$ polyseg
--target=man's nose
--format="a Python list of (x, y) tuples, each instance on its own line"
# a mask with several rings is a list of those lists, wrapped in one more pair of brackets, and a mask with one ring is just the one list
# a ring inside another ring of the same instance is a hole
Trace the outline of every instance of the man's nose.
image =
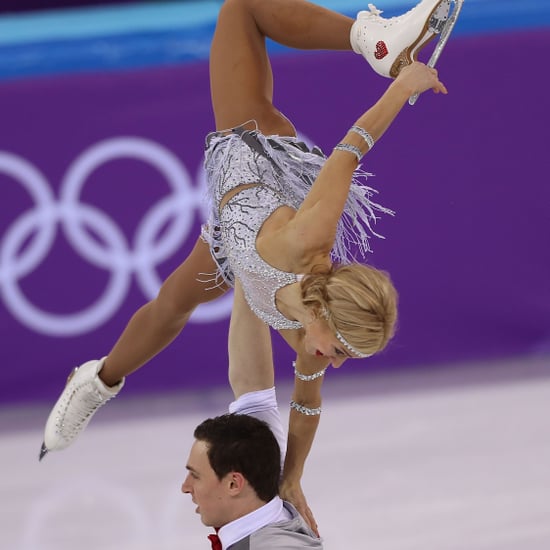
[(189, 482), (189, 475), (187, 475), (181, 487), (181, 492), (187, 494), (191, 492), (191, 488)]

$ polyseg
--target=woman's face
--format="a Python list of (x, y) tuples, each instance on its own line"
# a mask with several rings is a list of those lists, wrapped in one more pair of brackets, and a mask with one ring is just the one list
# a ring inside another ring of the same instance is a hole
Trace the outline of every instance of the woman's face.
[(304, 343), (306, 351), (308, 354), (326, 357), (334, 368), (339, 368), (347, 358), (354, 358), (351, 354), (339, 340), (330, 328), (326, 320), (322, 319), (316, 319), (308, 323), (304, 328), (305, 332)]

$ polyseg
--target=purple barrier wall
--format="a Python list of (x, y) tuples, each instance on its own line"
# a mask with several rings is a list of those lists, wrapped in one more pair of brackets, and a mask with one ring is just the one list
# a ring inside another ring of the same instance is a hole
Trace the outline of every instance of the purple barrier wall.
[[(48, 78), (0, 84), (0, 401), (54, 399), (72, 365), (106, 354), (133, 312), (154, 295), (160, 281), (185, 257), (198, 233), (203, 136), (213, 128), (206, 65), (189, 66), (113, 74)], [(341, 372), (354, 372), (362, 368), (394, 368), (521, 355), (550, 354), (549, 227), (550, 192), (545, 171), (547, 99), (539, 78), (550, 43), (547, 31), (457, 39), (450, 43), (439, 68), (451, 94), (447, 97), (426, 95), (405, 111), (363, 165), (376, 176), (371, 183), (380, 190), (379, 201), (397, 210), (397, 217), (380, 220), (378, 229), (387, 239), (373, 242), (372, 264), (390, 270), (401, 295), (399, 333), (386, 352), (369, 360), (350, 362)], [(309, 53), (275, 58), (276, 102), (305, 136), (329, 151), (356, 117), (375, 100), (387, 83), (373, 74), (357, 55)], [(226, 383), (226, 335), (230, 298), (201, 309), (182, 335), (169, 349), (130, 379), (129, 391), (176, 389)], [(279, 376), (291, 376), (291, 353), (276, 336), (275, 352)]]

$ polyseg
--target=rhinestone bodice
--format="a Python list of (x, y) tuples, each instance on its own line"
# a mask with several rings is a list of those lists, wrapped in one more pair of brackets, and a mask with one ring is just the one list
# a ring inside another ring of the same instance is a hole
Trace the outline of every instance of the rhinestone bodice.
[[(285, 318), (277, 309), (275, 299), (278, 290), (299, 280), (300, 276), (277, 269), (267, 263), (260, 257), (256, 248), (256, 239), (263, 224), (276, 209), (284, 205), (298, 210), (327, 159), (317, 147), (310, 149), (294, 137), (266, 136), (257, 131), (245, 131), (240, 127), (229, 131), (215, 132), (207, 135), (205, 159), (208, 221), (203, 226), (201, 234), (210, 247), (217, 269), (210, 280), (215, 284), (233, 285), (236, 276), (240, 280), (248, 303), (256, 315), (275, 329), (302, 329), (301, 323)], [(364, 256), (369, 249), (369, 235), (377, 235), (370, 226), (377, 220), (376, 212), (392, 213), (369, 199), (374, 191), (360, 181), (369, 175), (357, 169), (354, 175), (347, 201), (337, 228), (335, 242), (331, 254), (332, 261), (345, 264), (356, 261), (356, 252)], [(247, 189), (242, 189), (220, 209), (220, 205), (227, 194), (238, 187), (249, 184), (258, 184)]]
[(221, 236), (228, 259), (235, 276), (240, 280), (248, 303), (253, 312), (261, 319), (277, 330), (286, 329), (297, 329), (303, 327), (299, 322), (289, 320), (278, 311), (275, 300), (277, 291), (284, 286), (297, 282), (298, 275), (276, 269), (261, 258), (256, 249), (257, 236), (264, 222), (277, 208), (286, 204), (275, 191), (263, 184), (239, 192), (226, 203), (220, 213)]

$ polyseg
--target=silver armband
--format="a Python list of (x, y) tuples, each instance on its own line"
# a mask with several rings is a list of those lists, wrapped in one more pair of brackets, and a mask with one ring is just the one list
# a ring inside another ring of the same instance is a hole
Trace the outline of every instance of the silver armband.
[(308, 416), (315, 416), (320, 415), (322, 410), (321, 407), (314, 408), (310, 408), (303, 405), (299, 404), (292, 400), (290, 402), (290, 407), (295, 410), (299, 413)]
[(354, 145), (342, 142), (340, 143), (334, 147), (334, 150), (344, 151), (350, 153), (354, 154), (356, 157), (358, 162), (360, 162), (362, 158), (363, 155), (360, 149)]
[(368, 146), (369, 150), (373, 148), (375, 143), (375, 141), (373, 137), (364, 129), (358, 126), (355, 125), (350, 128), (350, 131), (356, 133), (361, 136)]
[(318, 378), (322, 377), (327, 369), (326, 367), (323, 369), (317, 372), (310, 375), (306, 375), (299, 372), (296, 367), (296, 361), (293, 361), (292, 363), (294, 370), (295, 375), (299, 380), (309, 382), (307, 381), (312, 381)]

